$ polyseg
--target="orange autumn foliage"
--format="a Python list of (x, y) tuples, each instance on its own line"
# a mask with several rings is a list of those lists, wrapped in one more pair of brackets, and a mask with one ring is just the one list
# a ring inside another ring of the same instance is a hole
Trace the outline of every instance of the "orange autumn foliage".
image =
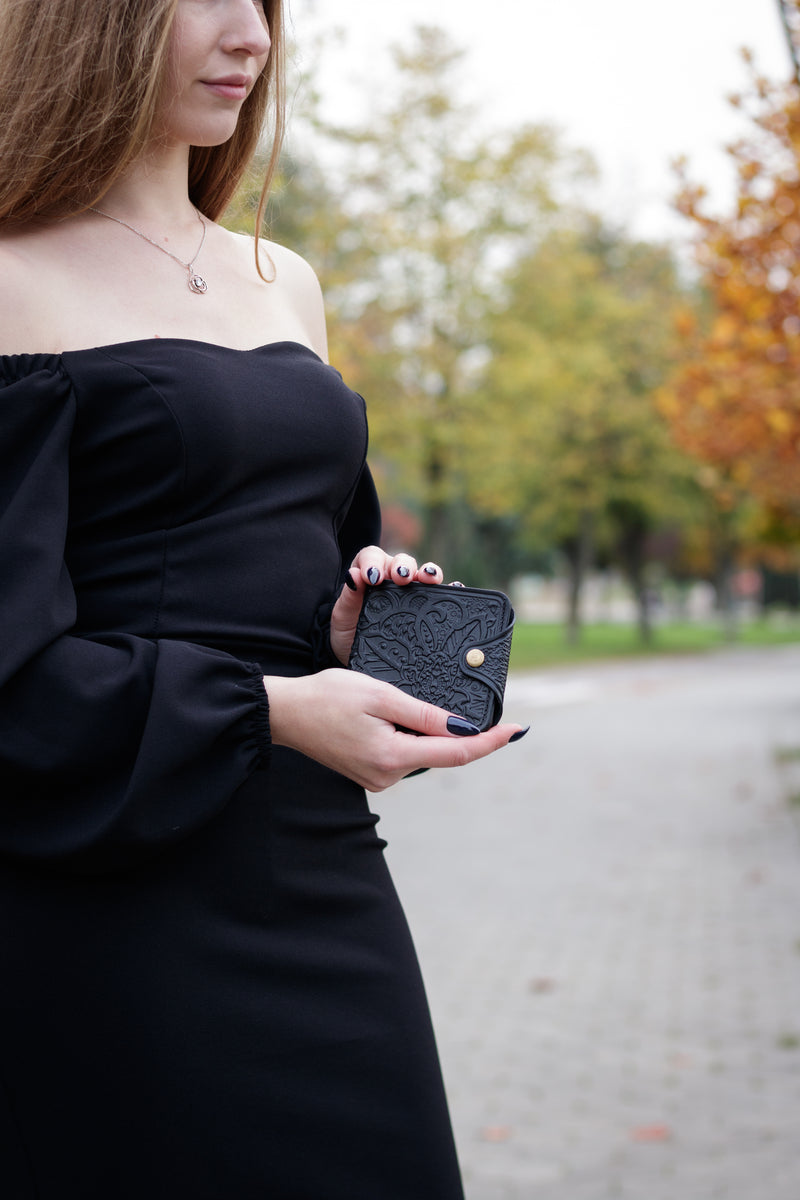
[(686, 310), (679, 319), (679, 331), (685, 346), (685, 358), (660, 396), (660, 405), (680, 446), (709, 467), (721, 486), (756, 498), (774, 522), (800, 537), (800, 89), (796, 84), (774, 85), (753, 73), (750, 94), (732, 101), (751, 118), (753, 132), (729, 149), (737, 170), (737, 191), (734, 211), (723, 217), (708, 216), (703, 208), (704, 190), (688, 181), (683, 167), (678, 209), (697, 226), (696, 255), (712, 305), (711, 326), (701, 330), (697, 315)]

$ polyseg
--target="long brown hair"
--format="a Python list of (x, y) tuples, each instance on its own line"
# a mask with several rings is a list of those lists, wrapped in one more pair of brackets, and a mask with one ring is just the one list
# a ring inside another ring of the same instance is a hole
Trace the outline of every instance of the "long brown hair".
[[(169, 39), (178, 0), (0, 0), (0, 227), (19, 226), (36, 220), (66, 218), (96, 203), (150, 141), (167, 75)], [(212, 147), (191, 147), (188, 192), (193, 203), (213, 221), (223, 213), (256, 149), (270, 115), (272, 143), (256, 226), (261, 229), (269, 184), (277, 164), (284, 122), (284, 37), (281, 0), (266, 0), (264, 6), (272, 43), (268, 64), (242, 107), (236, 131), (226, 143)]]

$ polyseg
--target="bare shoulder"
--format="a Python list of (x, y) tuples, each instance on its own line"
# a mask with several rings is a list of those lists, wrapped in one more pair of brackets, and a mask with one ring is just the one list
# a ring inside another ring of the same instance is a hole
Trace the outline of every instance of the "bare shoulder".
[(268, 250), (275, 265), (277, 279), (283, 273), (287, 289), (291, 295), (295, 308), (308, 330), (310, 344), (324, 361), (328, 360), (327, 331), (323, 295), (317, 275), (309, 263), (297, 253), (274, 243), (268, 243)]
[(260, 242), (261, 251), (269, 256), (278, 271), (283, 272), (285, 281), (291, 286), (303, 289), (308, 289), (321, 300), (321, 291), (319, 282), (315, 272), (310, 264), (298, 253), (278, 243), (262, 238)]
[(264, 274), (270, 279), (270, 262), (274, 271), (273, 285), (280, 290), (282, 301), (288, 303), (298, 319), (307, 331), (309, 343), (323, 359), (327, 360), (328, 347), (323, 296), (319, 280), (312, 266), (298, 253), (282, 245), (262, 238), (260, 242), (260, 253)]
[[(259, 267), (266, 283), (261, 283), (254, 310), (258, 313), (259, 333), (253, 336), (266, 336), (280, 340), (297, 340), (309, 345), (326, 362), (328, 351), (324, 306), (320, 284), (312, 267), (301, 255), (285, 246), (262, 237), (258, 244)], [(252, 236), (226, 231), (227, 236), (235, 238), (241, 270), (246, 278), (253, 280), (255, 249)]]
[[(299, 254), (287, 247), (261, 236), (259, 240), (259, 260), (262, 271), (267, 278), (278, 284), (281, 289), (285, 288), (299, 299), (305, 299), (322, 305), (322, 296), (319, 281), (311, 265)], [(247, 271), (252, 267), (254, 260), (254, 247), (252, 235), (225, 230), (225, 235), (234, 239)]]
[(273, 264), (275, 271), (275, 280), (282, 288), (286, 288), (299, 304), (305, 304), (322, 308), (323, 302), (321, 287), (317, 276), (311, 265), (298, 253), (282, 245), (262, 238), (260, 242), (260, 252), (262, 257)]
[(40, 333), (43, 308), (46, 308), (46, 290), (42, 286), (42, 265), (40, 248), (35, 237), (24, 233), (0, 233), (0, 353), (13, 354), (37, 349), (41, 343)]

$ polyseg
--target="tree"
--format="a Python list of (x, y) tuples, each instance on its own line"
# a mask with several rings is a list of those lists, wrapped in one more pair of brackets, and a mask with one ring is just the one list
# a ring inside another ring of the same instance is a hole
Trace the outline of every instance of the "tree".
[[(425, 530), (426, 552), (472, 582), (507, 582), (514, 568), (557, 543), (573, 563), (574, 620), (582, 576), (595, 544), (622, 560), (640, 600), (643, 632), (647, 631), (645, 547), (652, 530), (676, 508), (664, 495), (664, 474), (679, 469), (648, 397), (661, 378), (672, 335), (666, 313), (677, 286), (667, 252), (627, 241), (587, 216), (571, 191), (591, 173), (585, 155), (566, 153), (548, 127), (528, 126), (502, 133), (483, 133), (478, 113), (459, 100), (458, 75), (464, 56), (438, 29), (421, 28), (409, 50), (396, 49), (383, 103), (373, 106), (368, 120), (346, 128), (330, 127), (313, 92), (305, 113), (295, 114), (291, 157), (286, 155), (271, 217), (274, 235), (307, 255), (321, 275), (328, 303), (332, 361), (369, 402), (372, 458), (388, 513), (409, 505)], [(231, 219), (238, 220), (254, 207), (246, 188)]]
[(585, 157), (565, 155), (551, 129), (532, 125), (505, 134), (481, 133), (476, 112), (458, 99), (458, 74), (464, 55), (440, 29), (419, 27), (412, 47), (393, 51), (394, 75), (387, 85), (385, 102), (359, 127), (333, 128), (318, 118), (316, 135), (336, 144), (339, 207), (349, 223), (347, 238), (339, 238), (337, 258), (321, 271), (331, 314), (331, 356), (351, 383), (369, 399), (373, 455), (389, 464), (388, 495), (414, 496), (426, 527), (427, 553), (451, 562), (465, 500), (461, 452), (465, 434), (465, 402), (483, 359), (489, 314), (498, 301), (499, 282), (513, 257), (526, 253), (563, 214), (556, 197), (576, 175), (589, 170)]
[[(686, 344), (682, 363), (659, 399), (680, 446), (710, 468), (721, 508), (732, 512), (741, 497), (754, 497), (761, 507), (760, 534), (763, 540), (788, 547), (800, 544), (800, 305), (800, 89), (795, 82), (779, 86), (757, 76), (751, 64), (750, 92), (732, 100), (750, 120), (751, 132), (730, 148), (738, 182), (735, 203), (729, 214), (713, 217), (704, 212), (705, 189), (689, 182), (682, 167), (679, 208), (695, 226), (697, 258), (712, 309), (708, 325), (685, 313), (680, 327)], [(800, 6), (793, 0), (785, 6), (798, 13)]]
[(654, 395), (674, 359), (675, 341), (670, 309), (683, 295), (670, 254), (663, 248), (630, 241), (590, 218), (579, 228), (556, 231), (509, 273), (507, 302), (495, 315), (490, 343), (491, 357), (478, 403), (504, 435), (485, 442), (474, 425), (470, 475), (473, 503), (490, 513), (517, 511), (530, 538), (559, 546), (569, 566), (570, 598), (567, 626), (570, 640), (578, 638), (580, 593), (585, 573), (599, 547), (620, 559), (638, 600), (642, 636), (649, 637), (650, 627), (645, 570), (647, 538), (660, 525), (676, 521), (676, 508), (687, 505), (690, 488), (685, 460), (672, 446), (664, 423), (654, 406)]

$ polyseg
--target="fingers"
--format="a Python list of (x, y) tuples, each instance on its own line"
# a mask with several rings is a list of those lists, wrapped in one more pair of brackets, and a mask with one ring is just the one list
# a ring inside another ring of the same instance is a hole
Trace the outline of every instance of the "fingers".
[(379, 787), (367, 785), (368, 790), (381, 790), (418, 768), (463, 766), (522, 739), (531, 728), (507, 723), (482, 732), (472, 723), (457, 715), (409, 696), (398, 689), (389, 687), (389, 692), (382, 691), (375, 694), (374, 715), (426, 736), (419, 737), (397, 729), (392, 750), (398, 757), (389, 764), (391, 778)]
[(417, 744), (411, 748), (416, 767), (446, 767), (463, 766), (489, 755), (509, 744), (515, 733), (520, 732), (520, 727), (511, 725), (498, 725), (487, 731), (470, 737), (455, 738), (451, 737), (430, 737), (413, 739)]
[(418, 568), (416, 561), (411, 555), (402, 553), (392, 556), (377, 547), (368, 547), (358, 553), (351, 567), (350, 574), (359, 589), (360, 583), (370, 586), (377, 586), (386, 580), (402, 585), (409, 583), (416, 579)]
[(401, 553), (392, 557), (388, 570), (388, 577), (395, 583), (403, 585), (413, 582), (416, 578), (418, 568), (416, 560), (408, 554)]
[[(302, 752), (376, 793), (383, 790), (419, 768), (461, 766), (496, 751), (523, 734), (519, 726), (505, 724), (481, 733), (460, 718), (453, 725), (453, 714), (408, 697), (397, 688), (354, 672), (330, 670), (306, 677), (295, 678), (273, 677), (264, 680), (270, 699), (273, 742)], [(423, 738), (397, 729), (398, 724), (429, 734)]]
[[(393, 686), (389, 693), (377, 693), (374, 715), (390, 720), (397, 726), (415, 731), (429, 738), (459, 738), (472, 743), (476, 737), (483, 737), (479, 728), (462, 716), (413, 697)], [(513, 740), (519, 740), (528, 730), (517, 725), (505, 724), (486, 731), (496, 735), (498, 748)]]
[(377, 586), (387, 580), (402, 586), (412, 582), (431, 583), (440, 583), (444, 580), (442, 570), (436, 563), (428, 562), (418, 566), (416, 559), (411, 555), (403, 552), (392, 555), (375, 546), (369, 546), (360, 551), (352, 563), (349, 574), (352, 586), (351, 590), (361, 592), (364, 586)]
[(441, 568), (435, 563), (429, 562), (422, 565), (418, 570), (415, 577), (416, 582), (427, 583), (443, 583), (443, 573)]
[(422, 768), (448, 768), (465, 766), (489, 755), (517, 740), (527, 732), (518, 726), (505, 724), (496, 726), (489, 730), (469, 736), (436, 736), (418, 737), (402, 731), (395, 731), (391, 740), (387, 742), (381, 759), (373, 764), (369, 776), (363, 781), (366, 789), (374, 792), (381, 791)]
[(377, 586), (390, 576), (392, 558), (378, 546), (368, 546), (358, 553), (352, 563), (349, 574), (356, 586), (356, 590), (361, 594), (366, 586)]
[(331, 648), (343, 666), (347, 664), (354, 634), (367, 588), (379, 586), (385, 579), (402, 586), (412, 582), (441, 582), (441, 571), (436, 564), (428, 563), (419, 568), (413, 556), (403, 553), (390, 555), (378, 546), (367, 546), (357, 554), (345, 576), (345, 585), (334, 607), (331, 622)]

